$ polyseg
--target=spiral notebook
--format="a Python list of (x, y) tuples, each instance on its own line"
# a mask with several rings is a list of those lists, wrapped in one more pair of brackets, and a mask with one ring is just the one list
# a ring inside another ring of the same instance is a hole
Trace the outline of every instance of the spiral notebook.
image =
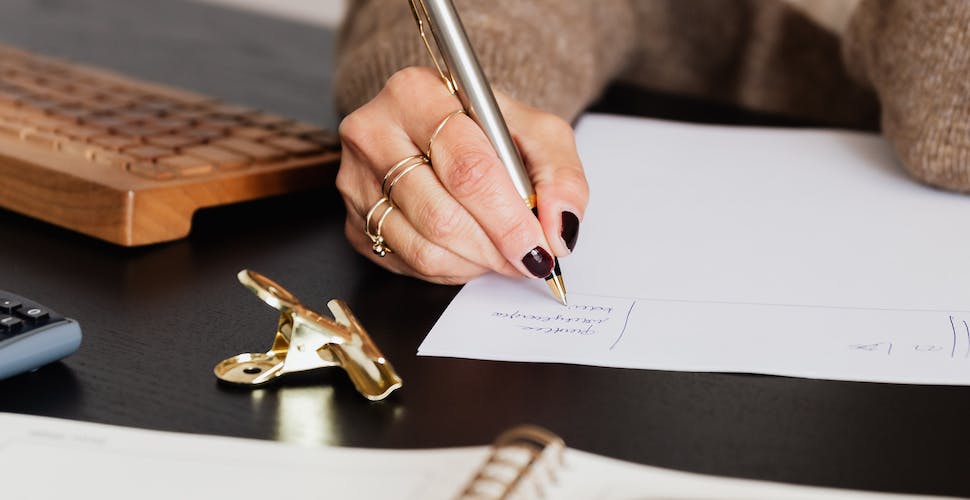
[(927, 497), (882, 494), (726, 478), (682, 472), (621, 461), (569, 448), (557, 435), (535, 426), (518, 427), (501, 434), (492, 446), (418, 450), (362, 449), (314, 445), (298, 446), (276, 442), (152, 431), (0, 412), (0, 475), (3, 479), (3, 498), (41, 500), (70, 498), (168, 500), (179, 498), (228, 498), (263, 498), (285, 499), (292, 498), (439, 500), (506, 499), (806, 499), (911, 499)]

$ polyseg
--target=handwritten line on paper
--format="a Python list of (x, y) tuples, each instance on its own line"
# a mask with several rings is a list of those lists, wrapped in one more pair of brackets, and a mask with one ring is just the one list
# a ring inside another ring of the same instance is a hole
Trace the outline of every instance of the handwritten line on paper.
[(951, 315), (949, 319), (952, 332), (952, 344), (950, 357), (953, 358), (955, 355), (956, 350), (957, 338), (956, 328), (954, 324), (954, 317)]
[(571, 292), (572, 305), (566, 307), (533, 293), (516, 280), (487, 276), (468, 285), (461, 293), (473, 293), (478, 300), (453, 303), (434, 328), (449, 334), (427, 336), (418, 354), (516, 361), (560, 362), (618, 367), (696, 371), (745, 372), (817, 377), (851, 380), (970, 384), (970, 325), (962, 318), (968, 313), (956, 311), (898, 310), (867, 307), (766, 304), (720, 301), (677, 300), (622, 297)]
[(970, 326), (967, 326), (967, 321), (963, 319), (963, 328), (967, 333), (967, 352), (963, 354), (964, 359), (965, 358), (970, 358)]
[(609, 349), (613, 350), (619, 342), (623, 336), (629, 324), (629, 320), (635, 306), (638, 300), (633, 300), (627, 313), (624, 323), (623, 327), (620, 333), (614, 342)]

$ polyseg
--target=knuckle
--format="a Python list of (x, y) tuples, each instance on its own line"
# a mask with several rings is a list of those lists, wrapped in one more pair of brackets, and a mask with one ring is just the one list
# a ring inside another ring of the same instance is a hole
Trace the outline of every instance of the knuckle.
[(446, 169), (443, 181), (452, 193), (459, 198), (465, 198), (483, 195), (493, 189), (489, 174), (495, 161), (492, 154), (477, 147), (470, 147), (463, 145), (452, 146), (450, 155), (452, 159), (450, 167)]
[[(527, 245), (530, 237), (533, 233), (533, 228), (530, 224), (537, 224), (536, 219), (519, 218), (516, 220), (512, 220), (503, 226), (499, 234), (499, 242), (507, 248), (516, 249), (521, 246)], [(538, 241), (539, 237), (534, 240)]]
[(442, 248), (435, 245), (421, 244), (415, 247), (412, 251), (412, 266), (419, 274), (429, 277), (436, 277), (445, 276), (449, 274), (447, 270), (447, 252)]
[(570, 194), (584, 198), (588, 198), (589, 192), (589, 186), (585, 176), (581, 171), (569, 170), (564, 170), (558, 173), (556, 179), (562, 188)]
[(414, 66), (410, 66), (397, 71), (388, 78), (383, 91), (396, 100), (409, 103), (416, 90), (427, 86), (429, 81), (434, 81), (429, 72), (430, 68)]
[(541, 113), (536, 119), (536, 127), (544, 136), (555, 136), (572, 135), (572, 127), (567, 121), (556, 115), (545, 113)]
[(459, 233), (462, 226), (463, 215), (459, 210), (449, 209), (438, 204), (429, 204), (420, 216), (422, 223), (428, 237), (433, 241), (442, 241), (450, 239)]
[(345, 117), (338, 126), (338, 135), (344, 149), (348, 149), (355, 152), (361, 152), (366, 150), (365, 145), (372, 142), (368, 139), (374, 134), (373, 129), (374, 123), (381, 123), (369, 118), (364, 108), (361, 108)]
[(352, 182), (351, 165), (345, 160), (341, 162), (335, 180), (335, 185), (338, 191), (344, 197), (345, 201), (350, 191)]

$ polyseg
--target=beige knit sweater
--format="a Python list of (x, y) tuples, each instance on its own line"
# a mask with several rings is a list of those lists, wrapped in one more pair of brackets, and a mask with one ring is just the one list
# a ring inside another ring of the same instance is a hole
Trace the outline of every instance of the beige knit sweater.
[[(526, 102), (572, 120), (612, 82), (632, 83), (655, 91), (675, 93), (838, 126), (873, 127), (878, 124), (913, 177), (934, 186), (970, 192), (970, 0), (681, 0), (454, 0), (492, 85)], [(346, 113), (369, 101), (394, 71), (410, 65), (430, 65), (406, 0), (353, 0), (341, 34), (335, 86), (339, 110)]]

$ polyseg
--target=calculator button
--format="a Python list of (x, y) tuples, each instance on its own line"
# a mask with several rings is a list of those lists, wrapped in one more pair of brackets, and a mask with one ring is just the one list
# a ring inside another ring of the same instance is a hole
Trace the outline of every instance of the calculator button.
[(0, 332), (7, 333), (13, 333), (17, 331), (21, 328), (22, 324), (21, 320), (17, 318), (9, 316), (0, 316)]
[(0, 299), (0, 313), (10, 314), (12, 313), (23, 305), (20, 302), (10, 299)]
[(49, 317), (49, 312), (45, 309), (34, 307), (29, 308), (21, 308), (17, 313), (18, 316), (25, 319), (32, 324), (41, 322), (47, 320)]

